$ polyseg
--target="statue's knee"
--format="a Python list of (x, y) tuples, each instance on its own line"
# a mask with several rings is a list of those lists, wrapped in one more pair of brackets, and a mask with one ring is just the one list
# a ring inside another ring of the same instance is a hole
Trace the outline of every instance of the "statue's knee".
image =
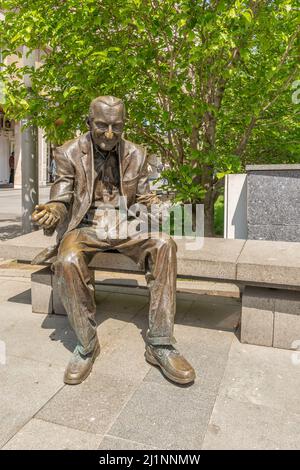
[(176, 253), (177, 249), (177, 246), (174, 240), (170, 237), (166, 237), (158, 239), (157, 240), (157, 248), (161, 250), (165, 250), (169, 251), (174, 252)]
[(173, 238), (169, 238), (168, 241), (168, 245), (171, 250), (176, 252), (177, 250), (177, 245), (175, 241), (174, 242)]
[(78, 266), (80, 260), (79, 253), (74, 250), (70, 250), (72, 251), (62, 252), (60, 253), (55, 264), (56, 264), (56, 266), (61, 268), (64, 269), (69, 269), (75, 266), (75, 267)]

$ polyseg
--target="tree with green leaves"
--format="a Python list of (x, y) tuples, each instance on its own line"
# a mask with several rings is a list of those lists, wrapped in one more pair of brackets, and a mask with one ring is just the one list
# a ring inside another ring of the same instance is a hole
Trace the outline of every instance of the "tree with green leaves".
[[(76, 130), (85, 130), (85, 115), (90, 100), (96, 96), (108, 94), (124, 98), (128, 111), (127, 137), (146, 144), (150, 152), (161, 156), (171, 166), (165, 172), (170, 189), (175, 191), (177, 201), (205, 204), (205, 233), (209, 236), (213, 235), (214, 203), (221, 193), (225, 173), (241, 171), (248, 162), (266, 163), (299, 161), (299, 108), (292, 101), (292, 85), (299, 77), (299, 7), (295, 0), (117, 0), (113, 2), (106, 0), (2, 0), (0, 5), (6, 19), (0, 23), (2, 55), (21, 54), (25, 45), (27, 52), (41, 50), (41, 65), (37, 68), (28, 66), (19, 68), (15, 62), (3, 67), (1, 75), (5, 85), (5, 110), (17, 120), (29, 114), (34, 123), (45, 129), (49, 138), (58, 142), (74, 137)], [(32, 84), (30, 91), (22, 83), (23, 74), (30, 75)]]

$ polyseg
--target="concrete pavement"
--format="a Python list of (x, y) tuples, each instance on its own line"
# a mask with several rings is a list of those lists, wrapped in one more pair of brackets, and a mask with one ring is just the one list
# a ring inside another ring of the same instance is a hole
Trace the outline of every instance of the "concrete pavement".
[(0, 296), (0, 442), (2, 449), (234, 449), (296, 449), (300, 447), (300, 359), (297, 352), (239, 344), (236, 329), (240, 314), (240, 301), (236, 299), (182, 294), (178, 296), (176, 335), (179, 348), (196, 368), (197, 378), (193, 386), (177, 386), (166, 380), (157, 369), (144, 361), (144, 337), (147, 326), (147, 296), (134, 292), (120, 293), (102, 288), (97, 290), (98, 308), (98, 333), (102, 349), (90, 377), (80, 386), (67, 386), (62, 383), (63, 372), (76, 341), (64, 316), (32, 314), (30, 300), (30, 281), (28, 277), (9, 276), (7, 269), (1, 278)]
[[(13, 238), (22, 234), (21, 229), (21, 218), (22, 214), (21, 195), (21, 189), (4, 188), (0, 188), (0, 240), (4, 240), (6, 239)], [(39, 198), (40, 204), (47, 201), (50, 189), (50, 185), (49, 187), (39, 187)]]

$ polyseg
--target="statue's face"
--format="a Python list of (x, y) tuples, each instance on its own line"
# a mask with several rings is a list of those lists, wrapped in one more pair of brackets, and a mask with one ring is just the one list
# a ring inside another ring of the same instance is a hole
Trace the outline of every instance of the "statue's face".
[(120, 141), (124, 126), (123, 108), (122, 104), (112, 107), (109, 106), (104, 103), (101, 102), (94, 104), (92, 111), (92, 117), (89, 118), (89, 125), (93, 140), (103, 151), (108, 151), (114, 148), (116, 144)]

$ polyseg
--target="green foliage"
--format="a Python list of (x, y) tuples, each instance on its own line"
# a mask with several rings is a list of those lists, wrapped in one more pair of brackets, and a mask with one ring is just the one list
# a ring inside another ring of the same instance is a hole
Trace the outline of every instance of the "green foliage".
[(215, 234), (223, 237), (224, 233), (224, 197), (222, 194), (221, 197), (220, 195), (215, 203), (214, 220), (214, 222)]
[[(294, 0), (179, 0), (47, 0), (2, 0), (1, 7), (6, 13), (5, 21), (0, 22), (0, 42), (5, 57), (15, 53), (20, 57), (24, 45), (27, 51), (40, 50), (39, 67), (18, 68), (15, 61), (3, 67), (1, 75), (5, 83), (6, 111), (17, 120), (29, 114), (34, 122), (45, 129), (48, 137), (57, 142), (72, 138), (77, 130), (85, 131), (85, 116), (90, 100), (98, 95), (111, 94), (124, 98), (128, 109), (127, 137), (147, 145), (150, 152), (159, 154), (171, 166), (166, 175), (172, 190), (176, 189), (178, 201), (208, 203), (216, 198), (225, 174), (243, 170), (245, 163), (288, 162), (299, 161), (299, 105), (292, 103), (292, 84), (299, 76), (299, 9)], [(29, 91), (21, 82), (25, 71), (31, 78), (32, 85)]]

